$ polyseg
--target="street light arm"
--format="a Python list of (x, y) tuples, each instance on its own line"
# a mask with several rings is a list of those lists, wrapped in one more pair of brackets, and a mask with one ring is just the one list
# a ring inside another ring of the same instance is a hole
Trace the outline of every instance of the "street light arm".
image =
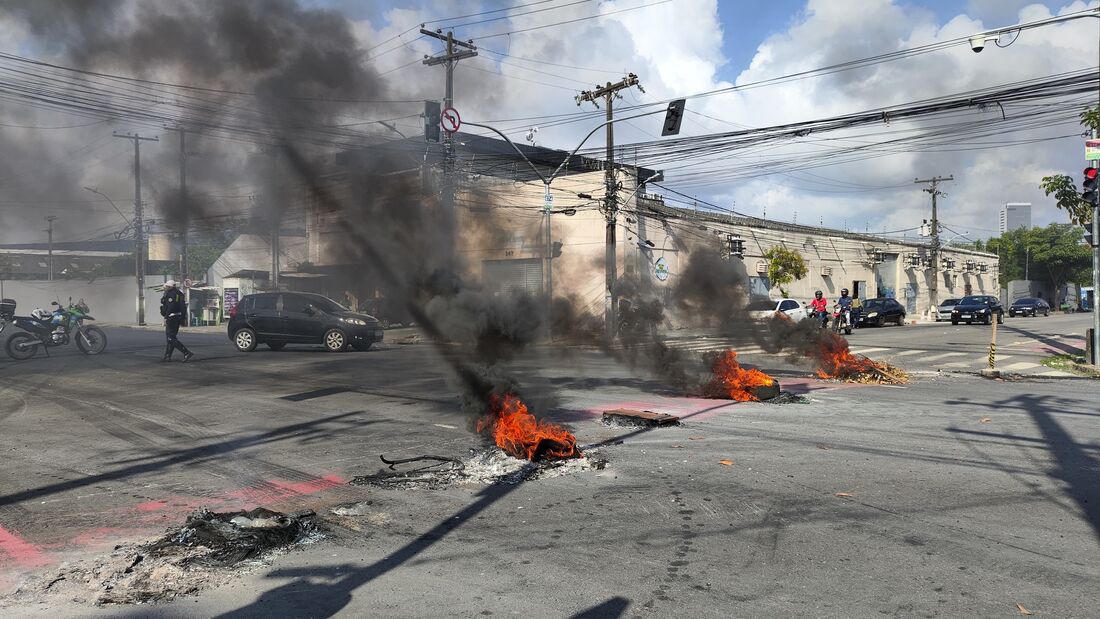
[(593, 128), (577, 146), (570, 152), (553, 173), (549, 177), (545, 177), (516, 145), (504, 133), (489, 125), (465, 121), (461, 124), (487, 129), (494, 132), (506, 141), (523, 159), (545, 185), (549, 185), (558, 175), (589, 138), (607, 125), (657, 114), (665, 113), (664, 109), (606, 121)]
[(108, 201), (111, 205), (118, 213), (128, 225), (132, 225), (130, 220), (126, 218), (126, 217), (113, 201), (109, 197), (95, 189), (90, 187), (84, 186), (83, 189), (96, 194), (102, 197)]
[(548, 179), (542, 175), (536, 167), (520, 149), (503, 133), (497, 129), (491, 126), (467, 121), (463, 121), (462, 124), (478, 127), (491, 130), (505, 140), (516, 152), (531, 168), (536, 175), (545, 185), (549, 185), (552, 178)]

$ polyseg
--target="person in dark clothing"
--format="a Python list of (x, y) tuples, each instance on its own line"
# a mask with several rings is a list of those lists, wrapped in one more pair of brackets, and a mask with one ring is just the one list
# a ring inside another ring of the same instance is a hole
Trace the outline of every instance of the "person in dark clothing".
[(187, 306), (184, 295), (178, 288), (174, 281), (170, 280), (164, 283), (164, 295), (162, 296), (160, 313), (164, 317), (167, 341), (165, 353), (162, 362), (170, 361), (175, 349), (179, 349), (184, 354), (183, 361), (188, 363), (194, 355), (177, 339), (178, 332), (185, 317)]

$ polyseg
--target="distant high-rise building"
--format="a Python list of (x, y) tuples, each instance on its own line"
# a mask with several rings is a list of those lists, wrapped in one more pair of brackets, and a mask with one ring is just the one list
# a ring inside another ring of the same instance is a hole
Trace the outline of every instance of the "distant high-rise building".
[(1011, 230), (1031, 227), (1031, 203), (1007, 203), (1000, 212), (1000, 224), (999, 229), (1001, 234)]

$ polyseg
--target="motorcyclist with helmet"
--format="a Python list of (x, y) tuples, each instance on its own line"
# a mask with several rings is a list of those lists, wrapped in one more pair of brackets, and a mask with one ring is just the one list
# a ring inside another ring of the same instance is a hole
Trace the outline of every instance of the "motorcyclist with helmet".
[(820, 322), (823, 327), (828, 325), (828, 304), (821, 290), (815, 290), (815, 297), (811, 302), (811, 309), (816, 319)]
[(837, 300), (838, 314), (841, 319), (841, 327), (850, 329), (852, 325), (852, 309), (853, 299), (849, 295), (849, 290), (846, 288), (842, 288), (840, 296)]

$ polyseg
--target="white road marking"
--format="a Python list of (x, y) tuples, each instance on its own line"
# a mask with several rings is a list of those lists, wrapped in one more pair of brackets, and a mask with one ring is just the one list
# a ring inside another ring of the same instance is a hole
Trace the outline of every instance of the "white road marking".
[(890, 350), (890, 348), (880, 347), (873, 347), (871, 348), (851, 348), (850, 352), (858, 354), (864, 354), (883, 351)]
[(930, 352), (927, 350), (910, 350), (908, 351), (900, 352), (893, 356), (898, 357), (914, 355), (923, 354)]
[(929, 357), (924, 357), (917, 360), (923, 362), (927, 362), (946, 358), (956, 356), (966, 356), (968, 353), (952, 352), (947, 353), (942, 353), (937, 355), (933, 355)]

